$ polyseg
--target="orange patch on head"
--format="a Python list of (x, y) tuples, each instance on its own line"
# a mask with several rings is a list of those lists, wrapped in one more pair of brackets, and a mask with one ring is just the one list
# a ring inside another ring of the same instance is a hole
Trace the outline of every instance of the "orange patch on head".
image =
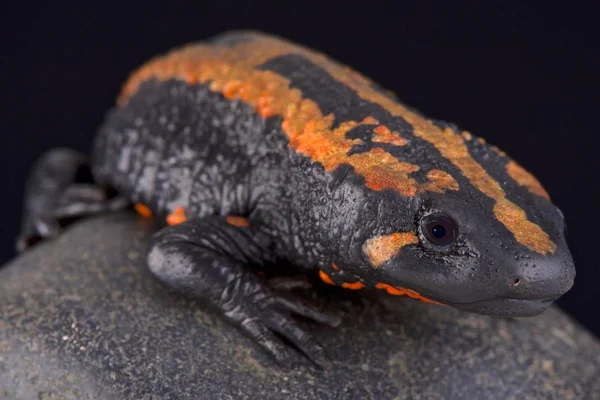
[(549, 194), (547, 192), (542, 186), (540, 182), (530, 173), (524, 169), (524, 168), (514, 161), (509, 161), (506, 166), (506, 170), (508, 175), (516, 182), (520, 185), (526, 187), (528, 191), (532, 193), (540, 196), (546, 198), (544, 199), (550, 200)]
[(389, 235), (375, 237), (367, 240), (363, 246), (363, 251), (373, 268), (379, 268), (399, 253), (401, 248), (407, 245), (413, 244), (417, 244), (419, 241), (418, 237), (413, 232), (397, 232)]
[(153, 214), (149, 207), (141, 203), (136, 203), (135, 205), (134, 203), (134, 208), (139, 215), (141, 216), (145, 219), (151, 219), (153, 215)]
[(386, 290), (388, 294), (396, 296), (401, 296), (405, 295), (411, 298), (419, 300), (428, 303), (434, 304), (443, 305), (443, 304), (427, 298), (412, 290), (404, 288), (395, 287), (388, 284), (382, 283), (377, 283), (375, 288)]
[(420, 191), (429, 191), (437, 193), (443, 193), (448, 190), (452, 190), (456, 191), (459, 190), (459, 186), (454, 177), (446, 172), (439, 170), (432, 170), (428, 172), (427, 177), (428, 181), (424, 184), (420, 186)]
[[(412, 126), (414, 135), (430, 143), (448, 160), (457, 167), (476, 188), (496, 202), (494, 209), (495, 216), (514, 236), (516, 240), (533, 251), (543, 254), (555, 252), (556, 246), (547, 234), (537, 225), (529, 221), (524, 211), (506, 199), (506, 195), (501, 187), (469, 153), (463, 137), (449, 128), (443, 129), (421, 115), (406, 108), (400, 103), (376, 90), (371, 80), (319, 53), (273, 36), (258, 34), (244, 34), (246, 40), (234, 45), (222, 45), (192, 44), (154, 59), (135, 72), (126, 84), (119, 98), (119, 104), (123, 104), (134, 94), (141, 83), (151, 78), (164, 80), (178, 78), (188, 82), (209, 83), (212, 90), (237, 98), (254, 107), (264, 117), (283, 116), (282, 129), (289, 139), (292, 148), (324, 166), (328, 172), (344, 164), (351, 164), (373, 190), (394, 189), (409, 197), (417, 192), (416, 183), (408, 175), (407, 170), (419, 167), (396, 160), (393, 156), (382, 160), (377, 168), (368, 156), (346, 155), (356, 141), (345, 139), (345, 134), (361, 122), (351, 121), (343, 122), (333, 130), (334, 115), (324, 116), (315, 101), (303, 98), (300, 91), (289, 86), (289, 80), (271, 71), (259, 70), (256, 67), (276, 57), (289, 54), (298, 54), (307, 58), (325, 70), (334, 78), (352, 89), (363, 99), (379, 105), (392, 115), (402, 118)], [(384, 179), (376, 175), (386, 170)], [(243, 82), (236, 88), (232, 82)], [(485, 143), (484, 139), (478, 138), (478, 142)], [(307, 130), (309, 122), (313, 125)]]
[(183, 207), (177, 207), (176, 209), (167, 216), (166, 220), (168, 225), (177, 225), (183, 223), (187, 221), (187, 217), (185, 211)]
[(390, 189), (405, 196), (414, 196), (418, 189), (418, 185), (415, 179), (409, 177), (409, 174), (417, 171), (419, 167), (412, 164), (399, 161), (391, 155), (381, 149), (373, 149), (364, 153), (357, 153), (347, 157), (348, 163), (354, 167), (357, 174), (364, 177), (366, 186), (373, 190), (380, 191), (386, 189)]
[(537, 225), (529, 221), (526, 216), (524, 211), (513, 203), (506, 199), (502, 199), (496, 203), (493, 209), (495, 217), (506, 226), (510, 226), (514, 228), (513, 234), (518, 242), (531, 249), (537, 249), (552, 253), (555, 251), (556, 247), (553, 242), (549, 241), (547, 234)]
[(250, 223), (248, 219), (244, 217), (238, 216), (227, 216), (226, 218), (226, 222), (231, 225), (238, 227), (243, 227), (245, 228), (250, 227)]
[(336, 284), (324, 271), (320, 270), (319, 271), (319, 276), (322, 280), (324, 282), (330, 285), (336, 285)]

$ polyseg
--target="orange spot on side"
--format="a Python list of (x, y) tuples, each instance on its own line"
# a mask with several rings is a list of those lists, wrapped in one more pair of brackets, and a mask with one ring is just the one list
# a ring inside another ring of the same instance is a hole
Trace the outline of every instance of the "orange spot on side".
[(144, 218), (145, 219), (151, 219), (153, 215), (152, 211), (145, 205), (141, 203), (135, 203), (134, 208), (138, 214)]
[(250, 223), (248, 219), (244, 217), (238, 216), (228, 216), (225, 221), (231, 225), (239, 227), (246, 227), (244, 228), (250, 227)]
[(377, 283), (375, 288), (386, 290), (388, 294), (396, 296), (400, 296), (405, 295), (411, 298), (422, 301), (426, 303), (441, 305), (443, 304), (427, 298), (412, 290), (404, 288), (395, 287), (385, 283)]
[(319, 275), (322, 280), (326, 283), (330, 285), (336, 285), (335, 283), (324, 271), (320, 270), (319, 271)]
[(359, 290), (365, 287), (365, 285), (361, 282), (358, 281), (356, 282), (351, 283), (345, 282), (340, 285), (344, 288), (352, 290)]
[(333, 264), (331, 265), (334, 270), (338, 271), (339, 269), (339, 268), (335, 263), (331, 263)]
[(177, 225), (183, 223), (187, 221), (187, 217), (185, 213), (185, 211), (183, 207), (177, 207), (172, 213), (167, 216), (166, 220), (168, 225)]

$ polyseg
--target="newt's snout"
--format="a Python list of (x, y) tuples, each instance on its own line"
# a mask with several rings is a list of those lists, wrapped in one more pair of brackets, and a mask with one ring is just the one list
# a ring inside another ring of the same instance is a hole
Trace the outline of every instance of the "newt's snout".
[(504, 290), (499, 295), (499, 297), (506, 298), (524, 300), (539, 300), (556, 299), (566, 293), (573, 286), (575, 275), (575, 269), (572, 257), (568, 254), (559, 254), (561, 255), (539, 257), (538, 259), (533, 258), (519, 264), (514, 273), (505, 277), (505, 281), (503, 286)]
[(493, 298), (463, 303), (456, 303), (451, 305), (462, 310), (484, 314), (503, 316), (521, 317), (534, 316), (543, 312), (556, 300), (570, 290), (574, 283), (575, 269), (572, 256), (568, 252), (551, 256), (535, 258), (527, 258), (527, 261), (519, 262), (513, 270), (509, 269), (498, 279), (498, 290)]

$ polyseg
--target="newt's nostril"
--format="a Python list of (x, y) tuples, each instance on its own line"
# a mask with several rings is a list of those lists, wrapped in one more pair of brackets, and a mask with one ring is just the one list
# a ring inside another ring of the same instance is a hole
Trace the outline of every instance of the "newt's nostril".
[(517, 277), (513, 279), (511, 283), (512, 286), (516, 286), (520, 284), (521, 282), (521, 278)]

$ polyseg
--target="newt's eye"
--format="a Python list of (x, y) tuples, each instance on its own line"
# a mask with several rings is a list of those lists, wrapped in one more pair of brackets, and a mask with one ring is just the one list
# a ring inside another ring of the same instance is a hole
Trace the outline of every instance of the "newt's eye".
[(447, 246), (453, 243), (458, 236), (459, 232), (457, 223), (452, 218), (445, 214), (441, 213), (436, 213), (425, 216), (421, 221), (421, 229), (423, 234), (428, 241), (437, 246)]

